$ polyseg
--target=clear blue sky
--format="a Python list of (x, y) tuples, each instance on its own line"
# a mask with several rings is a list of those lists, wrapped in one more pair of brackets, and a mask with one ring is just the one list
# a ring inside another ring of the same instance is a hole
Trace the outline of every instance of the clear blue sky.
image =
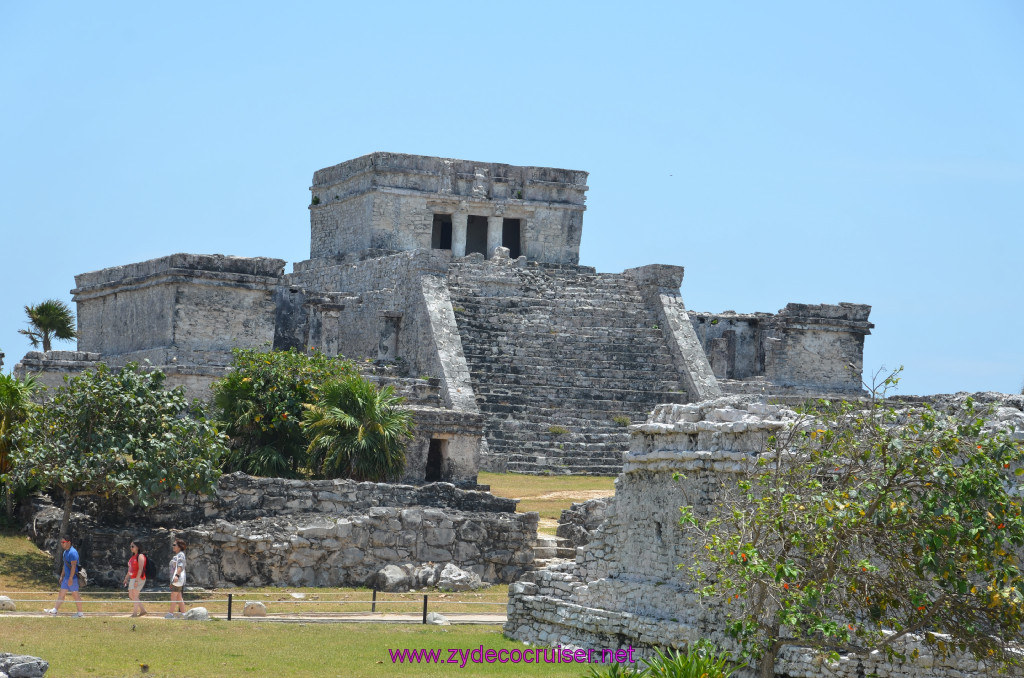
[(472, 3), (64, 3), (0, 2), (0, 344), (8, 371), (30, 347), (16, 331), (24, 325), (23, 305), (54, 297), (69, 301), (74, 274), (180, 252), (275, 256), (294, 262), (309, 257), (308, 190), (314, 170), (377, 150), (588, 170), (591, 175), (580, 262), (610, 273), (651, 262), (685, 265), (683, 299), (691, 310), (776, 311), (788, 302), (869, 302), (877, 329), (866, 340), (865, 370), (905, 364), (903, 393), (1021, 389), (1024, 373), (1024, 4), (1016, 0), (972, 2), (909, 1), (897, 2)]

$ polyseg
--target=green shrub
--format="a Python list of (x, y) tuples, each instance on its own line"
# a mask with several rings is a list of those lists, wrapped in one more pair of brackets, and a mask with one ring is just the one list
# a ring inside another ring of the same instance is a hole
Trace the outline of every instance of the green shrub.
[(321, 477), (334, 478), (350, 478), (361, 481), (383, 482), (400, 479), (405, 467), (405, 442), (413, 433), (413, 412), (401, 407), (404, 399), (395, 395), (393, 387), (387, 386), (378, 390), (374, 384), (358, 375), (324, 385), (316, 402), (306, 406), (302, 428), (310, 436), (309, 467)]
[(230, 439), (231, 450), (224, 463), (224, 471), (241, 471), (254, 475), (280, 477), (299, 477), (305, 473), (309, 440), (300, 425), (303, 414), (303, 404), (315, 402), (318, 391), (325, 382), (341, 379), (357, 373), (350, 361), (327, 356), (318, 352), (308, 355), (293, 350), (264, 352), (256, 349), (234, 349), (230, 374), (212, 385), (217, 417)]
[(624, 415), (617, 415), (612, 418), (612, 420), (615, 424), (621, 427), (626, 427), (631, 424), (631, 420), (628, 416)]
[(643, 672), (626, 666), (622, 664), (614, 663), (615, 664), (604, 665), (599, 668), (594, 666), (590, 667), (588, 672), (583, 676), (586, 678), (615, 678), (641, 676)]
[(627, 676), (639, 678), (728, 678), (739, 668), (731, 665), (731, 655), (727, 652), (717, 652), (715, 647), (708, 641), (703, 640), (696, 643), (685, 652), (670, 650), (665, 652), (658, 648), (654, 657), (642, 660), (644, 667), (639, 669), (616, 663), (597, 667), (591, 666), (584, 678), (616, 678)]
[(653, 658), (644, 660), (645, 668), (640, 675), (656, 678), (728, 678), (739, 668), (730, 665), (731, 654), (727, 652), (718, 653), (708, 641), (700, 641), (685, 652), (670, 650), (665, 654), (659, 648)]
[(567, 428), (557, 425), (553, 425), (548, 428), (548, 433), (552, 435), (564, 435), (569, 433), (569, 430)]

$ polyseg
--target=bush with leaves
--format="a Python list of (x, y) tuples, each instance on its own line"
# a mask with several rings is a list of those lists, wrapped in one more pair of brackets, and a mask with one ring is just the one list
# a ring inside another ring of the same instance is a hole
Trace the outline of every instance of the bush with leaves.
[(6, 478), (13, 466), (13, 456), (28, 440), (29, 419), (37, 408), (31, 399), (38, 386), (32, 377), (20, 380), (10, 375), (0, 374), (0, 480), (3, 484), (2, 491), (4, 498), (5, 515), (9, 518), (13, 515), (15, 490), (14, 485)]
[(254, 349), (234, 349), (232, 370), (226, 377), (214, 383), (212, 387), (217, 415), (230, 439), (230, 452), (225, 460), (224, 471), (240, 471), (259, 476), (282, 477), (301, 477), (308, 466), (307, 455), (309, 440), (300, 426), (304, 405), (315, 401), (320, 387), (326, 382), (345, 378), (356, 373), (351, 361), (327, 356), (318, 352), (309, 355), (292, 350), (267, 352)]
[[(697, 545), (697, 562), (689, 568), (698, 581), (698, 594), (719, 603), (728, 620), (727, 632), (741, 644), (747, 657), (760, 661), (760, 676), (773, 676), (775, 659), (782, 646), (789, 643), (815, 648), (835, 656), (839, 652), (863, 656), (876, 649), (896, 658), (905, 656), (900, 640), (917, 636), (938, 656), (964, 652), (993, 665), (1017, 664), (1021, 658), (1010, 646), (1023, 640), (1024, 582), (1017, 562), (1024, 539), (1024, 517), (1014, 475), (1021, 475), (1022, 445), (1005, 432), (988, 429), (983, 416), (969, 400), (963, 410), (947, 414), (925, 406), (897, 410), (875, 397), (867, 407), (820, 402), (798, 425), (766, 441), (765, 451), (732, 489), (725, 488), (712, 518), (701, 522), (690, 507), (682, 507), (682, 525)], [(879, 395), (898, 381), (895, 373), (883, 382)]]
[(198, 401), (188, 401), (183, 388), (163, 389), (165, 376), (159, 371), (143, 373), (134, 362), (114, 372), (104, 364), (66, 381), (40, 411), (33, 423), (30, 443), (14, 450), (9, 477), (15, 482), (60, 491), (64, 505), (59, 535), (67, 537), (73, 500), (79, 495), (121, 496), (138, 505), (149, 506), (165, 495), (210, 491), (220, 474), (220, 459), (226, 451), (226, 440), (206, 418)]
[(636, 678), (729, 678), (738, 668), (733, 664), (731, 654), (727, 652), (720, 652), (708, 641), (702, 639), (684, 651), (656, 649), (653, 657), (642, 660), (643, 668), (629, 667), (624, 664), (614, 663), (597, 667), (591, 667), (585, 677), (590, 678), (616, 678), (629, 676)]
[(379, 389), (372, 383), (356, 374), (346, 379), (328, 384), (323, 387), (315, 404), (308, 405), (302, 425), (310, 437), (309, 451), (311, 468), (323, 477), (337, 477), (379, 482), (399, 479), (405, 466), (405, 443), (413, 434), (413, 419), (411, 411), (401, 407), (403, 399), (395, 395), (393, 387), (389, 386)]

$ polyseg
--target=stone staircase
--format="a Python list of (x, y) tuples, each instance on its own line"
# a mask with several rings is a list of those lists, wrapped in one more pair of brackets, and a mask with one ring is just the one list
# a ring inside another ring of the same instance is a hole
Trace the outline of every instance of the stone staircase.
[(635, 282), (619, 274), (596, 274), (592, 268), (463, 260), (451, 265), (449, 280), (452, 303), (478, 404), (486, 417), (485, 432), (488, 448), (480, 467), (526, 473), (619, 474), (628, 443), (627, 424), (643, 422), (654, 405), (667, 402), (684, 403), (688, 400), (660, 327), (645, 306)]
[(538, 535), (537, 544), (534, 550), (534, 558), (533, 565), (535, 569), (541, 569), (562, 562), (575, 560), (577, 550), (562, 538), (545, 535)]

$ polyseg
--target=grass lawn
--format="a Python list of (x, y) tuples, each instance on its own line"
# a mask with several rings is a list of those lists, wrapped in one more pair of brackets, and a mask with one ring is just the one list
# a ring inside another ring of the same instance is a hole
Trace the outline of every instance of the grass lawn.
[[(65, 676), (325, 676), (457, 675), (462, 676), (581, 676), (586, 672), (579, 664), (469, 663), (464, 669), (452, 664), (393, 664), (387, 649), (440, 648), (524, 649), (523, 645), (504, 638), (498, 626), (435, 626), (358, 623), (253, 623), (245, 620), (198, 622), (168, 621), (156, 617), (168, 608), (167, 593), (146, 602), (152, 616), (136, 620), (125, 617), (49, 618), (0, 615), (0, 651), (37, 655), (50, 662), (49, 678)], [(518, 511), (539, 511), (542, 532), (553, 535), (560, 512), (574, 502), (614, 494), (613, 477), (556, 476), (480, 473), (478, 482), (489, 485), (495, 495), (521, 499)], [(243, 600), (258, 600), (267, 604), (269, 614), (366, 611), (371, 595), (368, 589), (239, 588), (185, 594), (187, 604), (207, 607), (214, 615), (226, 613), (226, 604), (213, 601), (235, 594), (235, 614), (240, 614)], [(0, 530), (0, 593), (16, 599), (41, 598), (47, 602), (19, 603), (19, 611), (50, 608), (57, 589), (51, 558), (16, 530)], [(504, 612), (508, 586), (498, 584), (472, 593), (378, 594), (377, 612), (416, 612), (422, 609), (422, 594), (429, 594), (431, 612)], [(113, 596), (101, 594), (112, 590), (89, 587), (83, 593), (86, 612), (130, 612), (131, 605), (123, 588)], [(118, 606), (100, 605), (93, 601), (118, 599)], [(61, 611), (71, 613), (75, 606), (69, 599)], [(42, 592), (35, 595), (16, 594), (27, 591)], [(486, 601), (496, 605), (470, 605)]]
[[(277, 678), (316, 676), (373, 677), (378, 676), (582, 676), (586, 670), (579, 664), (469, 663), (463, 669), (457, 664), (394, 664), (388, 649), (439, 648), (527, 649), (523, 644), (503, 638), (498, 627), (486, 626), (426, 627), (417, 625), (257, 623), (242, 621), (185, 622), (158, 619), (46, 618), (0, 617), (0, 650), (39, 656), (51, 663), (47, 678), (74, 676), (179, 676), (202, 677), (227, 676), (273, 676)], [(448, 660), (449, 652), (443, 651), (441, 659)]]
[(7, 528), (0, 531), (0, 595), (6, 591), (26, 591), (53, 590), (56, 594), (57, 584), (56, 576), (51, 576), (54, 559), (38, 548), (27, 536), (13, 529)]
[(522, 499), (516, 508), (518, 512), (537, 511), (540, 515), (539, 532), (554, 535), (561, 512), (572, 504), (595, 498), (614, 495), (614, 476), (572, 476), (562, 475), (554, 476), (479, 472), (478, 477), (479, 484), (490, 485), (492, 495)]

